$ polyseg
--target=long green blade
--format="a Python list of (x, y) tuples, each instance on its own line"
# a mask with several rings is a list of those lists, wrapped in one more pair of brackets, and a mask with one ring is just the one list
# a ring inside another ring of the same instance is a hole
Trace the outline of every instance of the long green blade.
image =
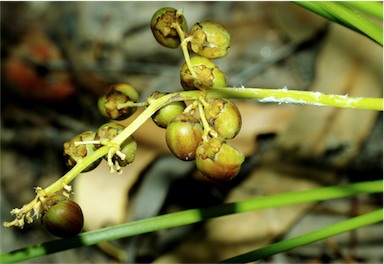
[(383, 180), (364, 182), (338, 186), (325, 187), (311, 190), (287, 193), (277, 194), (263, 197), (259, 197), (245, 200), (234, 203), (223, 204), (201, 209), (192, 209), (150, 218), (83, 233), (75, 237), (67, 239), (61, 239), (35, 245), (10, 252), (0, 255), (0, 263), (11, 263), (18, 262), (47, 255), (53, 253), (78, 247), (94, 245), (104, 241), (114, 240), (146, 233), (204, 221), (213, 218), (238, 213), (242, 213), (274, 207), (286, 206), (300, 203), (322, 201), (326, 200), (346, 197), (363, 193), (377, 193), (383, 191)]
[[(383, 29), (379, 26), (374, 23), (362, 14), (357, 11), (358, 10), (352, 8), (351, 2), (345, 2), (319, 1), (310, 2), (306, 1), (295, 1), (295, 3), (332, 21), (338, 23), (363, 34), (364, 34), (379, 44), (383, 46)], [(378, 5), (368, 5), (364, 10), (365, 12), (369, 11), (372, 13), (374, 9)], [(377, 16), (382, 17), (382, 8), (377, 10), (376, 9)], [(362, 9), (363, 3), (361, 3), (359, 8)]]
[(297, 237), (281, 241), (273, 244), (247, 253), (231, 258), (222, 261), (219, 263), (246, 263), (262, 259), (269, 256), (305, 245), (330, 237), (346, 232), (382, 221), (383, 219), (383, 210), (379, 208), (379, 210), (346, 220), (342, 222), (332, 225), (326, 227)]

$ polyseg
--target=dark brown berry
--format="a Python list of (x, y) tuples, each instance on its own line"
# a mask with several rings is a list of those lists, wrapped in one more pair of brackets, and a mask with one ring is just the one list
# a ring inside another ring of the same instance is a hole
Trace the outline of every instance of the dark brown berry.
[(43, 202), (43, 206), (44, 210), (42, 214), (41, 222), (50, 233), (58, 237), (66, 238), (74, 236), (80, 233), (83, 227), (84, 221), (83, 214), (81, 209), (79, 205), (73, 201), (62, 196), (54, 195), (49, 197)]

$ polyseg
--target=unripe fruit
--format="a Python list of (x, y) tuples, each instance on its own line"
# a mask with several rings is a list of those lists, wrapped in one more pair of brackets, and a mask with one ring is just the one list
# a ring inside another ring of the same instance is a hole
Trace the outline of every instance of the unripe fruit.
[(126, 128), (122, 125), (114, 122), (108, 122), (99, 127), (97, 131), (95, 136), (95, 140), (99, 140), (101, 144), (96, 144), (95, 146), (98, 148), (102, 147), (101, 146), (106, 144), (111, 140), (116, 137), (119, 133), (125, 129)]
[(73, 201), (68, 199), (65, 197), (57, 195), (54, 195), (45, 199), (43, 203), (43, 210), (42, 215), (41, 222), (50, 233), (56, 236), (64, 238), (71, 237), (76, 235), (81, 232), (83, 226), (84, 220), (82, 211), (79, 205)]
[(118, 106), (125, 103), (130, 102), (137, 102), (139, 98), (139, 94), (137, 92), (132, 86), (125, 84), (115, 84), (108, 87), (108, 90), (107, 94), (99, 98), (98, 102), (98, 106), (99, 110), (104, 116), (109, 118), (113, 120), (122, 120), (127, 118), (131, 115), (136, 111), (137, 107), (126, 107), (119, 109)]
[(125, 167), (128, 164), (133, 162), (135, 158), (135, 156), (137, 149), (137, 143), (133, 137), (134, 136), (130, 136), (122, 143), (120, 151), (127, 156), (125, 158), (123, 161), (118, 155), (114, 155), (112, 159), (113, 162), (118, 161), (118, 162), (121, 167)]
[[(96, 148), (94, 144), (82, 144), (75, 146), (75, 142), (91, 141), (95, 139), (95, 132), (90, 131), (86, 131), (81, 134), (76, 136), (69, 141), (65, 142), (63, 146), (64, 148), (64, 156), (67, 166), (71, 168), (75, 166), (77, 163), (81, 162), (82, 159), (96, 151)], [(82, 171), (85, 172), (89, 171), (97, 167), (100, 163), (102, 159), (98, 159)]]
[[(123, 125), (112, 122), (108, 122), (110, 123), (103, 124), (97, 131), (95, 136), (95, 140), (99, 140), (102, 144), (96, 144), (96, 147), (99, 148), (103, 145), (108, 144), (108, 140), (109, 141), (116, 137), (119, 133), (125, 129)], [(123, 167), (130, 163), (134, 161), (137, 148), (137, 144), (133, 137), (134, 136), (130, 136), (121, 144), (120, 149), (121, 152), (127, 156), (123, 161), (116, 153), (112, 158), (112, 161), (115, 162), (117, 161), (121, 167)], [(102, 158), (107, 159), (107, 155)]]
[(192, 37), (189, 47), (192, 51), (199, 55), (212, 59), (223, 57), (227, 55), (231, 44), (230, 34), (228, 32), (223, 26), (218, 23), (211, 21), (201, 21), (203, 22), (196, 23), (191, 29), (188, 35)]
[(197, 78), (194, 78), (188, 68), (186, 62), (182, 67), (180, 73), (181, 84), (185, 90), (203, 90), (208, 89), (214, 87), (226, 87), (227, 85), (225, 75), (220, 68), (216, 66), (213, 62), (208, 59), (204, 57), (199, 56), (195, 56), (190, 59), (192, 66)]
[(217, 138), (213, 138), (203, 141), (199, 146), (196, 151), (196, 165), (198, 170), (203, 174), (209, 178), (215, 181), (226, 181), (230, 180), (235, 177), (238, 173), (245, 158), (244, 157), (243, 153), (239, 151), (232, 146), (221, 140)]
[(150, 26), (153, 34), (158, 43), (166, 47), (171, 48), (176, 48), (181, 44), (180, 38), (176, 30), (172, 25), (174, 23), (178, 23), (183, 31), (186, 32), (188, 29), (187, 23), (185, 18), (182, 14), (180, 15), (178, 14), (176, 9), (169, 7), (165, 7), (158, 10), (153, 16), (151, 20)]
[(203, 129), (201, 124), (199, 120), (195, 117), (187, 113), (183, 113), (170, 122), (166, 129), (166, 142), (169, 148), (174, 155), (179, 159), (187, 161), (195, 159), (196, 149), (199, 144), (203, 133)]
[(226, 139), (232, 139), (237, 135), (241, 128), (242, 122), (241, 115), (236, 105), (227, 99), (217, 98), (211, 98), (207, 100), (208, 105), (205, 106), (204, 110), (205, 116), (208, 122), (220, 136)]
[[(152, 114), (152, 119), (158, 126), (162, 128), (166, 128), (169, 123), (170, 122), (184, 111), (186, 104), (182, 101), (176, 101), (166, 105), (160, 109), (153, 115)], [(155, 92), (148, 100), (149, 104), (152, 101), (157, 99), (164, 95), (164, 94), (159, 92)]]

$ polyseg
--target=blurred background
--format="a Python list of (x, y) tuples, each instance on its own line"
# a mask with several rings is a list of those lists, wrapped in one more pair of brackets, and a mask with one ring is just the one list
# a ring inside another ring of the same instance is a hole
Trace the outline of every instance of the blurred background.
[[(231, 34), (232, 42), (229, 56), (214, 61), (226, 73), (229, 86), (310, 90), (353, 96), (382, 97), (382, 48), (370, 40), (288, 2), (1, 2), (1, 222), (13, 220), (9, 211), (33, 200), (35, 186), (46, 187), (68, 171), (63, 158), (63, 143), (81, 132), (95, 130), (107, 121), (97, 110), (97, 99), (111, 83), (127, 83), (139, 90), (142, 102), (155, 91), (171, 92), (181, 90), (179, 72), (184, 60), (180, 49), (168, 49), (159, 45), (153, 37), (149, 25), (151, 17), (159, 8), (169, 6), (183, 10), (189, 26), (201, 20), (214, 20), (225, 26)], [(165, 143), (164, 132), (150, 120), (134, 134), (139, 148), (135, 162), (127, 166), (122, 175), (110, 174), (104, 162), (94, 171), (80, 175), (73, 183), (74, 198), (82, 207), (85, 217), (85, 231), (167, 213), (271, 194), (302, 190), (329, 185), (382, 178), (383, 145), (382, 112), (309, 106), (260, 103), (255, 100), (235, 100), (244, 118), (242, 130), (232, 143), (247, 156), (239, 176), (230, 182), (218, 184), (211, 182), (196, 172), (193, 162), (183, 162), (170, 155)], [(28, 261), (26, 263), (167, 263), (212, 262), (233, 256), (278, 240), (295, 236), (382, 207), (382, 195), (368, 195), (314, 204), (299, 205), (225, 217), (202, 223), (110, 242), (101, 245), (71, 250)], [(382, 262), (382, 225), (378, 224), (274, 256), (261, 262), (274, 263), (369, 263)], [(1, 227), (1, 251), (5, 252), (38, 243), (55, 239), (36, 222), (21, 229)], [(128, 125), (134, 117), (122, 122)]]

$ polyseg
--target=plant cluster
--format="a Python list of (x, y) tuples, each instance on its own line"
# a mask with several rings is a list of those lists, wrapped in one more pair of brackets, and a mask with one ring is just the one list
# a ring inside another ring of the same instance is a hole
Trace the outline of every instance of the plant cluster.
[[(118, 83), (109, 86), (105, 95), (98, 99), (98, 107), (101, 114), (111, 120), (94, 131), (86, 131), (64, 143), (64, 156), (70, 171), (46, 188), (35, 187), (36, 196), (32, 201), (20, 208), (15, 208), (10, 213), (16, 217), (13, 221), (4, 223), (4, 227), (15, 227), (23, 228), (25, 223), (32, 223), (34, 218), (39, 219), (49, 232), (58, 237), (72, 237), (81, 232), (84, 220), (81, 208), (69, 198), (72, 190), (69, 183), (81, 173), (90, 171), (97, 167), (104, 158), (107, 162), (111, 172), (121, 173), (123, 168), (134, 161), (137, 148), (137, 143), (132, 135), (149, 117), (160, 127), (165, 129), (165, 140), (172, 154), (183, 161), (194, 161), (198, 170), (208, 178), (214, 181), (229, 181), (237, 175), (244, 160), (244, 154), (231, 145), (230, 140), (236, 137), (241, 128), (242, 120), (238, 107), (229, 98), (257, 99), (263, 102), (270, 102), (304, 104), (375, 110), (383, 111), (383, 98), (351, 97), (344, 95), (330, 95), (317, 92), (282, 89), (242, 88), (228, 87), (225, 74), (212, 60), (227, 56), (231, 43), (230, 33), (221, 25), (212, 21), (203, 21), (196, 23), (189, 29), (182, 11), (168, 7), (157, 10), (150, 22), (150, 28), (157, 42), (165, 47), (174, 49), (181, 47), (186, 63), (180, 68), (180, 81), (183, 91), (172, 93), (155, 92), (144, 102), (138, 102), (140, 96), (131, 85)], [(293, 194), (285, 194), (242, 201), (232, 204), (209, 208), (202, 214), (197, 213), (196, 209), (153, 218), (148, 221), (127, 223), (124, 232), (114, 232), (114, 236), (102, 232), (94, 234), (80, 234), (91, 238), (88, 245), (111, 239), (202, 221), (212, 217), (229, 214), (228, 206), (236, 209), (238, 213), (271, 207), (271, 204), (288, 205), (308, 201), (316, 201), (344, 197), (361, 193), (373, 193), (382, 191), (382, 181), (339, 187), (337, 186)], [(374, 219), (367, 215), (365, 218), (353, 219), (352, 225), (342, 232), (382, 220), (382, 211), (375, 212)], [(136, 111), (139, 106), (146, 109), (126, 127), (117, 122), (126, 119)], [(328, 8), (315, 10), (326, 17), (334, 8), (331, 4), (320, 3)], [(287, 244), (275, 246), (272, 252), (280, 252), (285, 249), (293, 248)], [(320, 235), (314, 240), (309, 236), (305, 238), (310, 242), (325, 238)], [(374, 39), (383, 39), (376, 37), (377, 31), (367, 35)], [(342, 229), (338, 229), (326, 236), (337, 234)], [(30, 257), (15, 255), (16, 260)], [(143, 228), (134, 230), (130, 227), (139, 225)], [(307, 3), (311, 9), (318, 6), (312, 3)], [(348, 12), (346, 17), (355, 17), (353, 13)], [(35, 255), (46, 254), (35, 251)], [(14, 257), (11, 253), (5, 257)], [(302, 239), (299, 244), (306, 243)], [(362, 26), (361, 31), (367, 31)], [(63, 247), (70, 248), (70, 244)]]
[[(227, 87), (226, 77), (220, 68), (211, 60), (223, 57), (228, 54), (231, 41), (229, 32), (220, 24), (212, 21), (202, 21), (194, 24), (189, 31), (186, 20), (181, 11), (168, 7), (157, 11), (151, 19), (151, 29), (156, 40), (162, 45), (169, 48), (176, 48), (181, 46), (186, 60), (180, 71), (180, 81), (184, 91), (197, 90), (201, 91), (199, 97), (187, 106), (183, 103), (177, 102), (170, 104), (156, 112), (152, 118), (157, 125), (166, 129), (166, 142), (171, 152), (178, 158), (185, 161), (196, 160), (196, 167), (204, 175), (211, 179), (220, 181), (229, 180), (236, 176), (244, 160), (244, 155), (227, 141), (234, 138), (241, 129), (241, 115), (235, 104), (228, 99), (220, 98), (206, 98), (207, 91), (212, 88)], [(189, 58), (189, 52), (196, 53), (193, 57)], [(156, 92), (155, 97), (160, 96)]]
[[(226, 77), (222, 70), (211, 60), (227, 56), (230, 46), (230, 33), (221, 25), (212, 21), (204, 21), (197, 23), (188, 31), (187, 22), (181, 11), (169, 7), (158, 10), (152, 17), (150, 25), (154, 36), (158, 43), (168, 48), (182, 47), (186, 62), (180, 70), (180, 83), (185, 91), (198, 91), (196, 98), (192, 100), (186, 100), (180, 99), (163, 105), (151, 116), (153, 121), (160, 127), (166, 130), (165, 139), (170, 151), (178, 158), (185, 161), (195, 161), (197, 169), (208, 178), (215, 181), (226, 181), (236, 177), (245, 158), (243, 153), (231, 145), (228, 140), (232, 139), (239, 133), (241, 126), (241, 116), (237, 107), (231, 100), (224, 98), (207, 98), (207, 92), (212, 88), (223, 88), (227, 87)], [(109, 86), (105, 95), (99, 98), (98, 105), (100, 113), (112, 121), (101, 126), (95, 131), (87, 131), (75, 136), (70, 140), (64, 143), (64, 155), (67, 166), (71, 169), (105, 145), (109, 148), (108, 153), (95, 159), (80, 172), (87, 172), (93, 170), (105, 159), (109, 165), (111, 173), (115, 172), (121, 173), (123, 168), (134, 161), (137, 145), (132, 135), (126, 136), (120, 144), (112, 141), (124, 131), (126, 127), (114, 121), (124, 120), (133, 114), (139, 106), (149, 106), (168, 94), (155, 92), (144, 103), (138, 102), (139, 95), (133, 87), (127, 84), (114, 84)], [(11, 213), (16, 215), (16, 219), (4, 226), (17, 226), (22, 228), (26, 219), (28, 223), (32, 223), (33, 217), (42, 218), (41, 222), (52, 234), (62, 237), (70, 235), (75, 235), (81, 231), (83, 217), (80, 207), (73, 201), (69, 199), (71, 188), (68, 180), (63, 180), (61, 188), (64, 194), (59, 196), (55, 193), (49, 194), (39, 189), (37, 198), (28, 208), (14, 209)], [(196, 53), (193, 57), (188, 56), (190, 52)]]

